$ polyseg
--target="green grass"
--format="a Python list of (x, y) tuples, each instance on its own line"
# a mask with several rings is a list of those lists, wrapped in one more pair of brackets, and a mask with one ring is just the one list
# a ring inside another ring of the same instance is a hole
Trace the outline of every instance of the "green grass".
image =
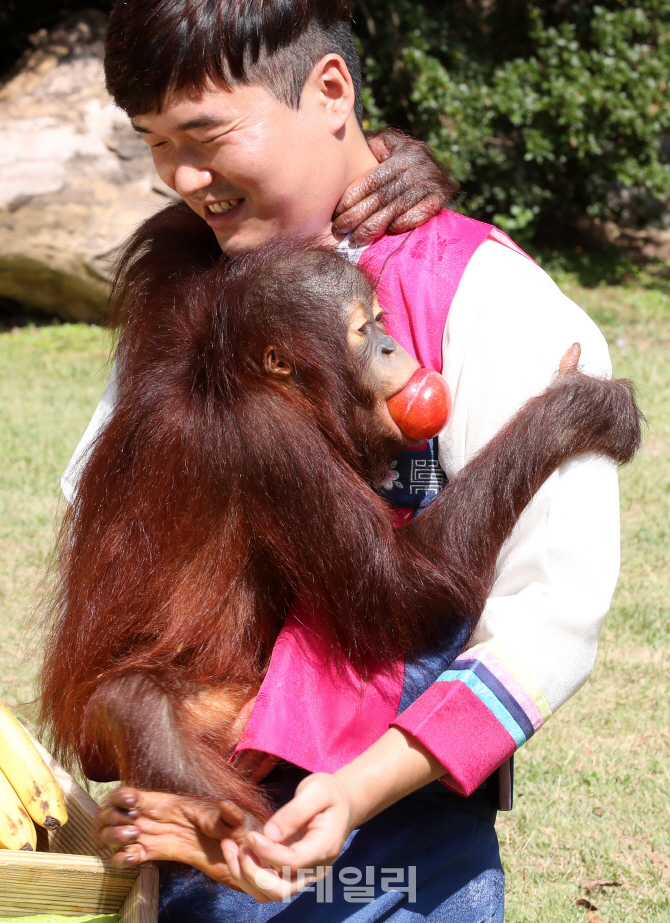
[[(611, 343), (616, 375), (634, 378), (650, 428), (643, 454), (622, 476), (623, 569), (614, 604), (603, 634), (598, 662), (590, 683), (516, 756), (516, 809), (500, 818), (499, 833), (508, 879), (508, 922), (514, 923), (571, 923), (587, 919), (576, 899), (587, 896), (607, 923), (666, 923), (670, 918), (670, 681), (666, 664), (670, 649), (670, 571), (669, 564), (670, 480), (670, 303), (669, 287), (662, 275), (652, 276), (626, 266), (607, 272), (621, 283), (586, 286), (603, 277), (603, 266), (591, 260), (578, 265), (554, 259), (553, 266), (565, 291), (597, 320)], [(38, 657), (26, 646), (24, 626), (53, 540), (59, 477), (95, 406), (106, 380), (108, 343), (103, 330), (74, 325), (25, 329), (0, 334), (0, 687), (0, 698), (12, 706), (30, 700)], [(618, 883), (587, 894), (579, 885), (585, 880), (613, 881)]]
[[(555, 274), (564, 291), (590, 313), (609, 339), (616, 376), (633, 378), (650, 425), (642, 455), (621, 475), (622, 513), (622, 573), (601, 640), (598, 660), (591, 680), (516, 757), (516, 801), (513, 813), (501, 815), (498, 827), (508, 884), (507, 917), (508, 923), (571, 923), (587, 918), (575, 901), (585, 897), (598, 908), (598, 916), (609, 923), (666, 923), (670, 918), (670, 679), (667, 664), (670, 648), (670, 368), (670, 298), (665, 280), (636, 273), (628, 284), (585, 288), (578, 283), (578, 272)], [(588, 893), (580, 885), (584, 880), (617, 882)]]
[(27, 702), (32, 696), (34, 672), (38, 660), (29, 649), (25, 630), (27, 617), (31, 612), (54, 538), (56, 516), (60, 503), (59, 478), (88, 422), (103, 389), (109, 368), (107, 335), (102, 329), (82, 324), (19, 328), (0, 334), (0, 699), (11, 705)]

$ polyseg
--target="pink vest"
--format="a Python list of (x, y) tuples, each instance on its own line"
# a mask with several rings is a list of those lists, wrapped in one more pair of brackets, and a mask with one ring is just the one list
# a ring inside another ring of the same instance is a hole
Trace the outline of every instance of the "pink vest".
[[(253, 749), (268, 753), (314, 772), (333, 772), (354, 759), (385, 733), (396, 716), (402, 692), (404, 663), (399, 663), (363, 682), (348, 663), (333, 663), (328, 646), (309, 625), (309, 613), (302, 611), (299, 601), (293, 605), (275, 645), (268, 670), (237, 750)], [(443, 371), (442, 340), (448, 311), (472, 255), (488, 236), (523, 254), (507, 236), (494, 227), (445, 210), (425, 225), (403, 235), (382, 237), (363, 252), (359, 265), (376, 284), (380, 303), (387, 314), (385, 324), (389, 333), (425, 367)], [(398, 510), (396, 525), (402, 524), (404, 511)]]

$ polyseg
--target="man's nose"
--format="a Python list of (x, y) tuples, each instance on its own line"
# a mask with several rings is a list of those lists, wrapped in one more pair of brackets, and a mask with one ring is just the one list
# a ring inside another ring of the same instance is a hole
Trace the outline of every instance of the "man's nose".
[(204, 191), (211, 185), (213, 177), (212, 171), (206, 168), (195, 166), (191, 164), (181, 164), (176, 168), (174, 176), (174, 188), (179, 195), (184, 198), (193, 197)]

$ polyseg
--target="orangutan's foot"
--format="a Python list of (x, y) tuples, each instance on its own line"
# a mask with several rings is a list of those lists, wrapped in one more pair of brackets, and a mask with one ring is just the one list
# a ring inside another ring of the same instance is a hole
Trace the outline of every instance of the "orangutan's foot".
[(234, 887), (231, 882), (221, 848), (221, 841), (226, 838), (240, 840), (249, 828), (243, 812), (230, 802), (220, 802), (195, 797), (143, 791), (127, 787), (122, 787), (107, 795), (96, 819), (96, 832), (100, 843), (114, 850), (111, 861), (117, 868), (132, 867), (147, 861), (173, 861), (195, 867), (216, 881)]

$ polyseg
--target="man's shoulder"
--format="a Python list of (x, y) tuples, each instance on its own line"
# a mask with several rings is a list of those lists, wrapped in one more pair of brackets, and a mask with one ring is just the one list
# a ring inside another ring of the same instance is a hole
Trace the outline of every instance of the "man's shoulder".
[(473, 255), (463, 276), (459, 290), (459, 302), (468, 302), (490, 312), (516, 318), (527, 315), (536, 322), (563, 319), (595, 326), (582, 309), (565, 294), (547, 272), (529, 257), (491, 238), (485, 240)]
[(529, 258), (489, 238), (481, 245), (471, 259), (452, 304), (447, 323), (446, 338), (453, 348), (455, 342), (476, 344), (480, 350), (485, 342), (490, 342), (492, 349), (514, 350), (518, 347), (550, 357), (552, 363), (556, 349), (560, 348), (559, 357), (571, 342), (580, 341), (585, 354), (593, 361), (596, 369), (606, 372), (609, 366), (607, 343), (597, 326), (577, 304), (564, 294), (547, 272)]

